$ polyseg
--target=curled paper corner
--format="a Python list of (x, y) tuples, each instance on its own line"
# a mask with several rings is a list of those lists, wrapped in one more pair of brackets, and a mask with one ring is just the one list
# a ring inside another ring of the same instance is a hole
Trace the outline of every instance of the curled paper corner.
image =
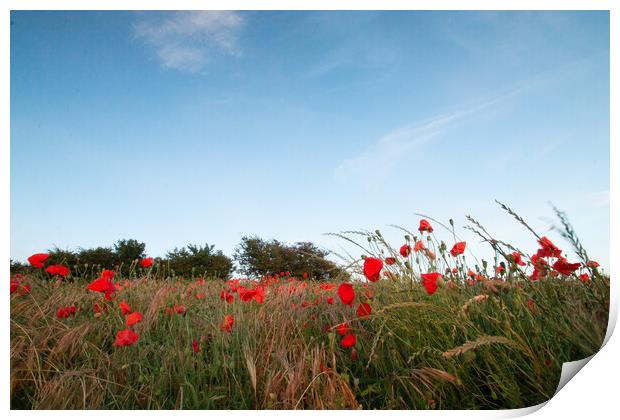
[(592, 355), (583, 359), (563, 363), (562, 368), (560, 379), (554, 395), (555, 396), (585, 365), (594, 357), (596, 353)]

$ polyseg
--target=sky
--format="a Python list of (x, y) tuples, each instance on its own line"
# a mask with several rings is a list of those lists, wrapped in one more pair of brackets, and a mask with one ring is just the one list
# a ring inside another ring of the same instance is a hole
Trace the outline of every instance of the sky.
[[(475, 255), (484, 256), (491, 251), (464, 227), (470, 214), (498, 238), (535, 253), (536, 239), (493, 201), (505, 202), (564, 250), (571, 248), (550, 226), (557, 224), (550, 203), (565, 211), (591, 257), (609, 268), (609, 190), (610, 186), (609, 85), (609, 12), (273, 12), (269, 11), (119, 12), (12, 11), (11, 16), (11, 157), (11, 258), (21, 260), (48, 249), (108, 246), (125, 237), (145, 242), (148, 255), (161, 256), (178, 246), (209, 243), (230, 256), (244, 234), (287, 242), (312, 241), (335, 252), (352, 251), (347, 242), (324, 233), (377, 228), (397, 247), (405, 240), (392, 223), (416, 230), (421, 213), (445, 223), (452, 217), (458, 233)], [(438, 229), (438, 236), (450, 241), (450, 235)]]

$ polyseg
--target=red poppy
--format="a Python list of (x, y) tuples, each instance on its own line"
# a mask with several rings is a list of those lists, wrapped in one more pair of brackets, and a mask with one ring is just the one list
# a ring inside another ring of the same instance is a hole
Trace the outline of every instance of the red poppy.
[(500, 265), (498, 265), (495, 269), (496, 273), (499, 274), (503, 273), (505, 270), (504, 266)]
[(388, 265), (392, 265), (396, 263), (396, 259), (392, 257), (388, 257), (385, 259), (385, 263)]
[(440, 273), (435, 272), (433, 273), (420, 274), (423, 280), (422, 283), (426, 290), (429, 295), (432, 295), (436, 291), (438, 287), (437, 284), (437, 280), (441, 277)]
[(145, 268), (149, 267), (153, 265), (153, 258), (151, 257), (146, 257), (148, 258), (143, 258), (140, 262), (140, 266), (144, 268)]
[(199, 346), (198, 340), (194, 339), (191, 344), (192, 346), (193, 353), (198, 353), (200, 351)]
[(425, 219), (421, 219), (423, 220), (420, 220), (419, 229), (417, 229), (421, 232), (423, 232), (425, 231), (429, 233), (433, 233), (433, 229), (429, 222)]
[(453, 257), (463, 254), (466, 246), (466, 242), (464, 240), (463, 242), (459, 242), (454, 245), (451, 250), (450, 253)]
[(134, 312), (126, 316), (126, 326), (128, 327), (134, 325), (142, 320), (142, 314), (138, 312)]
[(57, 314), (56, 314), (58, 318), (67, 318), (70, 316), (75, 314), (77, 310), (77, 306), (67, 306), (58, 309)]
[(338, 288), (338, 294), (343, 305), (347, 305), (351, 306), (355, 298), (355, 293), (353, 288), (351, 284), (347, 283), (342, 283)]
[(591, 268), (594, 268), (599, 267), (600, 264), (597, 261), (591, 260), (587, 262), (587, 266)]
[(558, 259), (553, 265), (553, 269), (562, 274), (566, 276), (568, 276), (581, 267), (581, 263), (569, 263), (564, 259)]
[(579, 278), (581, 281), (586, 282), (590, 280), (590, 278), (589, 274), (585, 273), (584, 273), (580, 275)]
[(347, 335), (341, 340), (340, 345), (347, 348), (353, 347), (356, 343), (356, 336), (351, 333)]
[(45, 253), (38, 253), (32, 255), (28, 258), (28, 262), (34, 267), (37, 268), (41, 268), (44, 266), (44, 262), (49, 256), (49, 254)]
[(526, 264), (522, 259), (522, 257), (520, 253), (516, 251), (514, 252), (512, 252), (513, 261), (514, 263), (519, 265), (520, 266), (525, 266)]
[(380, 277), (380, 273), (383, 267), (383, 261), (380, 259), (372, 257), (366, 257), (364, 262), (363, 269), (364, 274), (368, 280), (374, 282), (378, 281)]
[(361, 303), (358, 307), (357, 309), (357, 313), (358, 317), (362, 318), (366, 318), (371, 314), (372, 310), (371, 306), (367, 303)]
[(308, 277), (308, 273), (304, 272), (302, 275), (302, 278), (305, 279)]
[(336, 331), (337, 331), (339, 335), (344, 336), (349, 330), (349, 324), (347, 323), (343, 323), (336, 326)]
[(116, 346), (125, 346), (132, 345), (139, 339), (139, 335), (133, 331), (128, 329), (118, 331), (115, 341), (113, 345)]
[(415, 242), (414, 249), (415, 252), (421, 251), (425, 249), (425, 247), (422, 241), (419, 240)]
[(332, 297), (328, 297), (326, 300), (327, 303), (331, 305), (333, 304), (334, 300), (334, 298)]
[(401, 246), (399, 251), (400, 255), (404, 258), (406, 258), (410, 255), (411, 251), (411, 247), (407, 244), (405, 244)]
[(231, 332), (234, 322), (234, 317), (231, 315), (226, 315), (220, 327), (221, 331)]
[(553, 257), (557, 258), (561, 256), (561, 250), (554, 245), (545, 235), (537, 241), (541, 245), (541, 249), (538, 250), (536, 255), (539, 257)]
[(126, 315), (130, 313), (131, 313), (131, 309), (129, 305), (124, 301), (121, 301), (119, 304), (120, 310), (121, 308), (122, 315)]
[(51, 265), (47, 267), (45, 271), (50, 274), (53, 275), (57, 276), (66, 277), (69, 273), (69, 268), (63, 265)]
[(87, 289), (97, 292), (106, 293), (106, 297), (107, 296), (115, 291), (115, 285), (108, 279), (103, 278), (99, 278), (91, 282), (87, 287)]
[(111, 270), (105, 269), (102, 272), (101, 277), (105, 279), (112, 280), (115, 275), (115, 272)]

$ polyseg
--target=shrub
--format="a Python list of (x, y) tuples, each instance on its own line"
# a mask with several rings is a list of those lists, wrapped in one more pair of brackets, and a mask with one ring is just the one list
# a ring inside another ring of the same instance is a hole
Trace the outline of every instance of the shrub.
[(190, 244), (185, 247), (168, 252), (165, 260), (161, 261), (170, 268), (176, 275), (185, 276), (198, 276), (215, 277), (227, 279), (233, 268), (233, 264), (231, 259), (223, 254), (220, 250), (214, 250), (214, 246), (206, 244), (204, 247)]
[(247, 275), (254, 276), (272, 275), (284, 271), (288, 271), (293, 275), (300, 276), (306, 272), (311, 278), (320, 279), (347, 277), (346, 272), (326, 258), (330, 253), (309, 242), (298, 242), (293, 245), (288, 245), (275, 240), (267, 241), (255, 236), (244, 236), (235, 251), (234, 258), (239, 264), (242, 272)]

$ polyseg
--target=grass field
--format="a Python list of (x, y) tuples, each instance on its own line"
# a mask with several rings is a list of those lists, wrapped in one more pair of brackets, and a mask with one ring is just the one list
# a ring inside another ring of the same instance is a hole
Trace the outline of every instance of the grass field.
[[(541, 247), (533, 261), (524, 254), (521, 266), (509, 245), (488, 237), (483, 227), (472, 219), (472, 229), (495, 248), (498, 261), (468, 268), (458, 247), (450, 249), (427, 230), (407, 233), (410, 250), (389, 246), (378, 231), (350, 233), (345, 236), (366, 250), (366, 260), (351, 261), (350, 272), (364, 273), (370, 281), (349, 280), (354, 296), (340, 281), (318, 282), (296, 273), (269, 276), (255, 281), (171, 277), (156, 275), (157, 268), (136, 269), (126, 280), (102, 272), (100, 278), (115, 283), (113, 295), (87, 289), (96, 277), (75, 278), (63, 281), (42, 271), (12, 278), (11, 309), (11, 405), (13, 409), (84, 408), (111, 409), (474, 409), (519, 408), (549, 400), (558, 385), (562, 362), (589, 357), (600, 348), (607, 328), (609, 301), (609, 278), (593, 267), (567, 222), (563, 235), (572, 242), (583, 264), (567, 268), (556, 250), (542, 238), (533, 238), (533, 247)], [(116, 336), (122, 330), (133, 331), (125, 336)]]

